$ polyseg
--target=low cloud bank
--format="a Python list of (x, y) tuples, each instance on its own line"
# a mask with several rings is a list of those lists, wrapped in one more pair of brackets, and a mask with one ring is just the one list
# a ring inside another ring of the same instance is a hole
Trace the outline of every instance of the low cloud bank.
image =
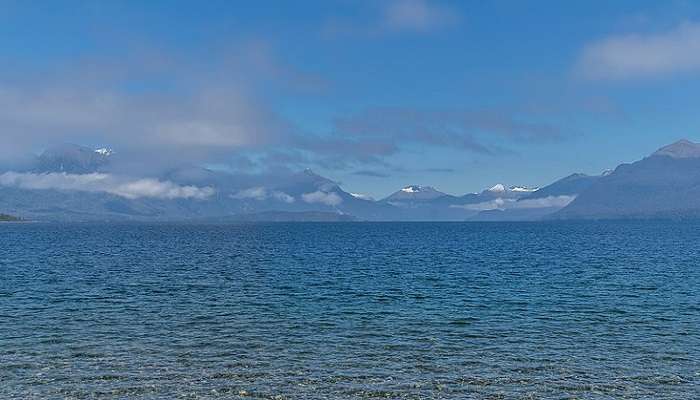
[(375, 200), (372, 196), (365, 194), (355, 193), (351, 193), (349, 194), (355, 198), (368, 201), (375, 201)]
[(295, 198), (288, 194), (281, 191), (270, 191), (263, 187), (253, 187), (238, 192), (230, 196), (235, 199), (249, 199), (261, 201), (265, 200), (269, 198), (275, 199), (287, 203), (291, 203), (295, 202)]
[(498, 198), (490, 201), (472, 204), (458, 205), (450, 206), (454, 208), (461, 208), (469, 210), (478, 211), (517, 209), (528, 209), (551, 208), (555, 207), (560, 208), (564, 207), (574, 200), (575, 196), (562, 195), (560, 196), (551, 196), (540, 198), (523, 200), (519, 201), (515, 199), (508, 199)]
[(28, 173), (7, 172), (0, 175), (0, 186), (14, 187), (32, 190), (65, 190), (108, 193), (129, 199), (144, 198), (171, 199), (196, 199), (203, 200), (214, 194), (214, 189), (209, 187), (181, 186), (169, 181), (162, 181), (150, 178), (141, 178), (137, 179), (122, 177), (101, 173), (79, 174), (53, 173), (40, 174)]

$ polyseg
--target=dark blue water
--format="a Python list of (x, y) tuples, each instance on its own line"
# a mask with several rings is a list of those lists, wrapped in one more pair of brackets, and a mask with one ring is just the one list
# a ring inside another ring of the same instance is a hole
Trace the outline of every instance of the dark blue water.
[(349, 399), (365, 398), (454, 399), (699, 399), (700, 387), (700, 223), (644, 222), (491, 224), (419, 223), (276, 224), (209, 226), (175, 225), (74, 225), (0, 224), (0, 399), (66, 398), (174, 399), (179, 398)]

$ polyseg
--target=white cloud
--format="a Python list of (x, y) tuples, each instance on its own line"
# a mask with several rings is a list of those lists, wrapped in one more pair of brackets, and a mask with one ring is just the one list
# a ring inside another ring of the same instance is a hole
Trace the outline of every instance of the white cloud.
[(681, 72), (700, 71), (700, 23), (684, 23), (668, 31), (652, 34), (637, 34), (617, 35), (592, 43), (585, 47), (578, 61), (576, 68), (581, 75), (590, 79), (625, 79), (663, 76)]
[(252, 199), (256, 200), (261, 201), (271, 198), (287, 203), (292, 203), (296, 200), (294, 197), (284, 192), (280, 191), (270, 191), (263, 187), (253, 187), (238, 192), (230, 197), (237, 199)]
[(540, 198), (523, 200), (519, 201), (515, 199), (508, 199), (498, 198), (490, 201), (472, 204), (458, 205), (450, 206), (454, 208), (463, 208), (468, 210), (479, 211), (515, 209), (527, 209), (550, 208), (555, 207), (560, 208), (564, 207), (574, 200), (575, 196), (562, 195), (560, 196), (551, 196)]
[[(305, 74), (278, 60), (264, 41), (243, 41), (215, 49), (206, 61), (189, 59), (173, 53), (156, 51), (145, 57), (131, 48), (116, 57), (88, 57), (78, 62), (68, 62), (61, 66), (49, 65), (18, 71), (17, 79), (6, 79), (0, 82), (0, 121), (3, 143), (0, 147), (0, 161), (6, 161), (17, 154), (34, 153), (54, 144), (66, 142), (91, 145), (104, 143), (119, 150), (122, 160), (128, 157), (152, 166), (170, 167), (174, 164), (185, 163), (219, 162), (229, 159), (232, 153), (260, 147), (286, 145), (294, 140), (295, 132), (301, 131), (291, 120), (277, 112), (262, 95), (261, 88), (273, 85), (287, 89), (287, 85), (304, 86), (296, 80), (313, 80), (316, 75)], [(145, 91), (130, 90), (133, 84), (138, 85), (156, 80), (156, 85)]]
[(279, 191), (273, 191), (272, 196), (278, 200), (282, 201), (286, 203), (294, 203), (296, 199), (292, 196), (286, 193)]
[(468, 210), (479, 211), (483, 211), (497, 209), (504, 209), (507, 202), (508, 203), (513, 203), (516, 201), (512, 199), (506, 199), (498, 198), (493, 200), (485, 202), (471, 204), (459, 205), (453, 205), (450, 207), (457, 208), (463, 208)]
[(330, 206), (336, 206), (342, 203), (342, 199), (337, 193), (333, 192), (328, 193), (321, 191), (315, 191), (317, 192), (307, 193), (302, 195), (303, 200), (308, 203), (318, 203)]
[(193, 121), (170, 122), (158, 125), (155, 129), (156, 137), (166, 143), (171, 143), (179, 145), (214, 146), (239, 147), (248, 144), (249, 138), (245, 135), (244, 127), (233, 124), (222, 124), (214, 121), (198, 120), (191, 120)]
[(254, 187), (240, 191), (235, 194), (231, 195), (232, 198), (237, 199), (252, 199), (261, 201), (267, 199), (267, 190), (263, 187)]
[(149, 178), (134, 179), (100, 173), (82, 174), (50, 173), (42, 174), (7, 172), (0, 175), (0, 185), (33, 190), (64, 190), (108, 193), (130, 199), (143, 198), (176, 199), (205, 199), (214, 194), (214, 189), (209, 187), (181, 186), (169, 181), (161, 181)]
[(522, 209), (535, 208), (565, 207), (572, 201), (574, 200), (576, 196), (564, 195), (558, 196), (550, 196), (541, 198), (521, 200), (516, 203), (516, 208)]

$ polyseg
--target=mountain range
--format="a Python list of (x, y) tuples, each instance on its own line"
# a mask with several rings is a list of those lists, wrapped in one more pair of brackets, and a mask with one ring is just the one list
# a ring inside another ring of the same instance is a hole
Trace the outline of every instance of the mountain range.
[(611, 173), (600, 179), (583, 191), (566, 207), (553, 214), (551, 218), (562, 219), (644, 218), (691, 217), (700, 216), (700, 145), (686, 140), (682, 140), (671, 145), (663, 147), (646, 158), (630, 164), (622, 164)]
[(642, 160), (594, 176), (576, 173), (541, 188), (497, 184), (480, 192), (457, 195), (444, 193), (430, 186), (408, 185), (383, 199), (375, 200), (363, 195), (346, 192), (338, 183), (308, 170), (271, 176), (235, 174), (193, 166), (182, 166), (154, 176), (137, 178), (119, 173), (115, 165), (120, 155), (107, 148), (94, 149), (68, 144), (50, 148), (36, 158), (32, 165), (22, 170), (0, 171), (0, 211), (33, 220), (60, 221), (163, 221), (186, 220), (287, 221), (513, 221), (619, 218), (700, 217), (700, 145), (685, 139), (660, 149)]

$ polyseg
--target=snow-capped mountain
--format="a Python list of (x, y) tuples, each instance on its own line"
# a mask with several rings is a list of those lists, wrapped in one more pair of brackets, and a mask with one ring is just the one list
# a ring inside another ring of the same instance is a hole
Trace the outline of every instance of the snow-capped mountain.
[(393, 193), (384, 199), (385, 202), (404, 202), (427, 201), (446, 196), (448, 195), (442, 192), (441, 192), (430, 186), (413, 185), (409, 185)]
[[(431, 186), (409, 185), (378, 202), (367, 196), (344, 191), (339, 183), (319, 175), (309, 169), (297, 173), (268, 175), (236, 174), (208, 169), (193, 165), (181, 165), (162, 173), (136, 177), (119, 174), (132, 173), (119, 164), (114, 151), (108, 147), (93, 149), (71, 144), (66, 144), (49, 148), (37, 158), (34, 167), (22, 172), (30, 175), (7, 175), (4, 183), (0, 181), (0, 207), (32, 218), (65, 219), (177, 219), (227, 217), (244, 214), (278, 212), (328, 212), (353, 216), (366, 220), (463, 220), (479, 212), (461, 205), (468, 203), (486, 202), (497, 198), (516, 198), (533, 190), (525, 187), (498, 184), (476, 195), (456, 196), (444, 193)], [(79, 182), (86, 182), (87, 187), (79, 189)], [(58, 176), (47, 176), (46, 173), (62, 173)], [(155, 192), (149, 192), (153, 185)]]
[(532, 194), (538, 189), (525, 186), (509, 186), (499, 183), (478, 193), (472, 193), (461, 196), (450, 195), (439, 191), (430, 186), (411, 185), (404, 187), (381, 201), (385, 203), (404, 210), (408, 218), (416, 220), (462, 220), (470, 218), (485, 210), (498, 208), (505, 204), (510, 204), (525, 196)]
[(506, 198), (522, 197), (534, 192), (538, 190), (538, 188), (532, 188), (524, 186), (507, 186), (503, 184), (499, 183), (484, 191), (480, 194), (487, 196)]
[(523, 186), (510, 186), (500, 183), (478, 192), (457, 196), (444, 193), (431, 186), (409, 185), (378, 201), (364, 195), (345, 191), (339, 183), (308, 170), (270, 175), (242, 174), (211, 170), (197, 166), (181, 166), (160, 174), (134, 176), (120, 168), (115, 153), (107, 147), (95, 149), (70, 144), (52, 147), (37, 157), (33, 166), (17, 171), (0, 172), (0, 210), (31, 219), (70, 220), (174, 220), (206, 218), (229, 218), (246, 214), (271, 215), (278, 213), (303, 213), (288, 218), (293, 219), (319, 212), (356, 217), (361, 220), (423, 221), (500, 220), (525, 220), (540, 219), (549, 215), (553, 218), (627, 218), (667, 216), (700, 216), (700, 144), (683, 140), (662, 148), (637, 163), (619, 165), (614, 171), (595, 176), (572, 174), (540, 189)]
[(478, 193), (471, 193), (458, 197), (454, 203), (456, 205), (479, 204), (477, 203), (489, 202), (500, 199), (515, 200), (529, 195), (537, 191), (539, 188), (532, 188), (525, 186), (510, 186), (500, 183)]
[(94, 150), (94, 152), (102, 156), (108, 157), (115, 153), (114, 152), (111, 148), (102, 147), (104, 148), (99, 148)]

